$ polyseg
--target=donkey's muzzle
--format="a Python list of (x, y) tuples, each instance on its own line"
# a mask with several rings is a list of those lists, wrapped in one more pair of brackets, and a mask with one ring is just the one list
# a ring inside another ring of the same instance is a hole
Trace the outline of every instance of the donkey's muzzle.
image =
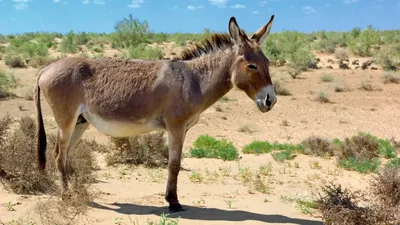
[(277, 100), (277, 99), (274, 87), (271, 85), (269, 85), (265, 87), (257, 94), (256, 99), (256, 103), (261, 112), (266, 112), (270, 111), (275, 104)]

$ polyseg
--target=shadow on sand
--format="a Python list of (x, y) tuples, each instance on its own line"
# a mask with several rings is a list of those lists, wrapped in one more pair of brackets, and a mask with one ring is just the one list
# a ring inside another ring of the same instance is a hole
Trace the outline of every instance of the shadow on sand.
[[(189, 206), (183, 206), (185, 211), (180, 212), (176, 213), (172, 213), (168, 216), (171, 218), (178, 218), (196, 220), (225, 221), (241, 221), (252, 220), (259, 221), (267, 223), (280, 223), (284, 224), (289, 223), (301, 225), (323, 225), (321, 221), (302, 219), (292, 218), (280, 215), (266, 215), (249, 212), (238, 210), (225, 210), (213, 208), (201, 208)], [(118, 213), (129, 215), (149, 215), (151, 214), (159, 216), (163, 213), (169, 213), (168, 207), (144, 206), (125, 203), (116, 203), (112, 204), (113, 208), (103, 206), (94, 202), (90, 205), (94, 208), (106, 210), (110, 210), (114, 211)]]

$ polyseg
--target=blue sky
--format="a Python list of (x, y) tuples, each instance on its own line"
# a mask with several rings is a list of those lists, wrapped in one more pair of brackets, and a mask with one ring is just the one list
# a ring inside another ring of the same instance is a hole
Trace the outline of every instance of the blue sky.
[(202, 32), (205, 27), (215, 31), (227, 32), (229, 17), (235, 16), (240, 26), (248, 32), (253, 32), (269, 20), (271, 14), (275, 14), (275, 19), (271, 32), (277, 32), (285, 30), (295, 30), (305, 32), (310, 32), (318, 30), (338, 30), (345, 31), (357, 27), (365, 28), (369, 25), (379, 29), (400, 29), (400, 0), (337, 0), (331, 1), (321, 0), (211, 0), (0, 0), (0, 34), (6, 34), (41, 31), (58, 32), (78, 31), (95, 32), (112, 32), (117, 21), (131, 14), (141, 20), (147, 20), (152, 30), (158, 32)]

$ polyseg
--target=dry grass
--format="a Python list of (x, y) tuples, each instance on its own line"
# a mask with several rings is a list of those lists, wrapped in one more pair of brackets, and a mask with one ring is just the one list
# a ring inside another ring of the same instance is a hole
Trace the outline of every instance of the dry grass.
[(325, 92), (321, 91), (320, 91), (315, 98), (316, 101), (323, 103), (329, 103), (331, 102), (328, 96)]
[(275, 90), (277, 95), (284, 96), (290, 96), (292, 95), (289, 89), (284, 86), (281, 81), (277, 80), (273, 82), (274, 84)]
[(301, 150), (303, 154), (316, 156), (325, 157), (329, 157), (334, 155), (334, 149), (330, 141), (319, 137), (313, 137), (315, 136), (305, 139), (301, 144), (302, 148)]
[(386, 84), (390, 83), (399, 84), (400, 82), (400, 74), (393, 72), (384, 72), (383, 77), (382, 75), (383, 83)]
[(106, 162), (108, 165), (123, 164), (132, 164), (137, 165), (142, 164), (147, 167), (162, 167), (167, 165), (168, 159), (168, 147), (165, 140), (163, 132), (157, 132), (155, 133), (145, 134), (129, 138), (110, 138), (112, 145), (111, 152), (110, 150), (106, 157)]
[(340, 48), (336, 48), (338, 49), (335, 49), (334, 55), (336, 59), (340, 60), (338, 61), (343, 61), (349, 59), (349, 55), (346, 49)]
[(385, 168), (378, 173), (370, 182), (371, 194), (364, 192), (352, 192), (346, 189), (342, 189), (340, 185), (329, 184), (329, 185), (323, 187), (323, 192), (320, 196), (317, 202), (317, 208), (321, 211), (324, 224), (330, 225), (337, 224), (345, 224), (356, 225), (360, 224), (367, 225), (398, 225), (400, 222), (400, 167), (393, 167), (389, 168)]

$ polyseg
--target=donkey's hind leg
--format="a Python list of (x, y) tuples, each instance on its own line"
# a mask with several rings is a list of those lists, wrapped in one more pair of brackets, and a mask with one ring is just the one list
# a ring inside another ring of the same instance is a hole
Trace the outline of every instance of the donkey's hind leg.
[[(76, 123), (75, 128), (72, 135), (69, 146), (68, 151), (69, 152), (74, 151), (74, 149), (81, 139), (81, 138), (86, 130), (87, 130), (89, 123), (84, 119), (82, 115), (80, 115)], [(69, 159), (67, 159), (67, 166), (66, 171), (67, 169), (67, 174), (69, 175), (74, 173), (73, 166), (72, 168), (70, 161), (69, 163)]]
[(86, 129), (88, 125), (83, 125), (77, 124), (78, 115), (70, 121), (70, 122), (66, 123), (65, 119), (62, 127), (60, 125), (57, 139), (55, 152), (56, 154), (56, 160), (55, 158), (57, 168), (59, 172), (61, 188), (61, 194), (62, 200), (69, 196), (67, 194), (68, 188), (68, 175), (67, 171), (68, 163), (68, 151), (70, 148), (71, 143), (76, 145), (83, 133)]

